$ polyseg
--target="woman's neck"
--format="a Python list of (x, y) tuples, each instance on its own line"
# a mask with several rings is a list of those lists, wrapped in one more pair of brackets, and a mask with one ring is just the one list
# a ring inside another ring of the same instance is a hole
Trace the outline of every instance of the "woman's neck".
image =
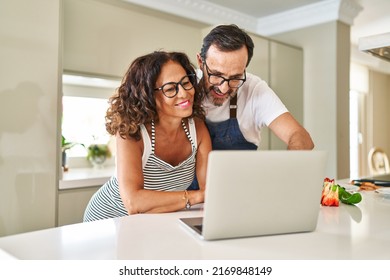
[(163, 133), (166, 135), (172, 135), (172, 136), (176, 135), (183, 130), (182, 123), (182, 119), (176, 119), (172, 120), (162, 119), (160, 118), (159, 122), (155, 124), (156, 129), (159, 130), (159, 133)]

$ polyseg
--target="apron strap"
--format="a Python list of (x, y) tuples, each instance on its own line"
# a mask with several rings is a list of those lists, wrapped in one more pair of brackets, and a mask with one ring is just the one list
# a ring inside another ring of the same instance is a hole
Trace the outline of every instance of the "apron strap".
[(229, 105), (230, 111), (230, 118), (236, 118), (237, 112), (237, 94), (236, 92), (235, 96), (230, 99), (230, 107)]

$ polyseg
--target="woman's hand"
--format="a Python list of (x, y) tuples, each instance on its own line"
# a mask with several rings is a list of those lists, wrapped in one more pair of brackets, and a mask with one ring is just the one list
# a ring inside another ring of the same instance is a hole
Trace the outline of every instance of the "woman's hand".
[(203, 203), (204, 203), (205, 195), (205, 190), (203, 189), (199, 189), (201, 190), (189, 191), (188, 190), (188, 194), (189, 202), (191, 206), (196, 204)]

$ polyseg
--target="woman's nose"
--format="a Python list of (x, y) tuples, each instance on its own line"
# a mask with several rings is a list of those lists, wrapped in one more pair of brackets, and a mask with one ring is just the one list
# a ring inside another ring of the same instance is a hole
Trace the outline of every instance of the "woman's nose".
[(180, 84), (178, 84), (178, 89), (177, 87), (178, 92), (178, 96), (181, 97), (186, 97), (189, 91), (189, 90), (184, 89), (184, 87)]

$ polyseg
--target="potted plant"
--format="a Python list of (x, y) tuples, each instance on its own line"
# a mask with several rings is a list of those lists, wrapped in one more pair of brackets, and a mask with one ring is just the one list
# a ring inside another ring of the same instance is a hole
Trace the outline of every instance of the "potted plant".
[(68, 142), (64, 136), (62, 134), (62, 143), (61, 147), (62, 151), (62, 166), (64, 171), (66, 171), (68, 170), (67, 161), (67, 156), (66, 151), (70, 149), (76, 145), (81, 145), (84, 147), (85, 147), (84, 144), (75, 142)]
[(111, 158), (111, 152), (107, 144), (92, 144), (88, 147), (88, 151), (87, 158), (91, 163), (94, 167), (98, 167), (98, 168), (102, 167), (107, 158)]

